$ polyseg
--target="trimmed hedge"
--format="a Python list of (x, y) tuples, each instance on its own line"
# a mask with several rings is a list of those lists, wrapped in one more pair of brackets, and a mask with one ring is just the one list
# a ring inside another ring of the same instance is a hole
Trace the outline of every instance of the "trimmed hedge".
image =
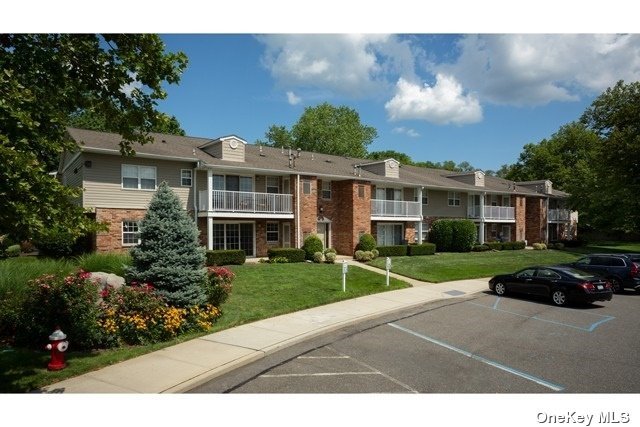
[(438, 252), (469, 252), (477, 238), (476, 226), (473, 221), (469, 220), (445, 219), (440, 219), (433, 222), (430, 234), (431, 238), (431, 242), (436, 244)]
[(241, 265), (245, 263), (246, 259), (246, 255), (244, 250), (208, 250), (206, 253), (206, 265), (209, 266), (237, 265)]
[(19, 256), (21, 251), (19, 243), (8, 247), (5, 251), (5, 255), (8, 257), (17, 257)]
[(378, 252), (380, 257), (395, 256), (407, 256), (408, 246), (406, 245), (394, 245), (392, 246), (381, 246), (377, 247)]
[(485, 245), (489, 247), (490, 250), (496, 250), (500, 251), (503, 250), (503, 243), (501, 242), (485, 242)]
[(489, 251), (490, 249), (490, 247), (488, 245), (484, 244), (480, 245), (475, 245), (472, 247), (472, 251), (475, 252), (482, 252)]
[(289, 263), (305, 262), (305, 252), (303, 249), (291, 248), (272, 248), (268, 250), (268, 258), (271, 260), (277, 258), (286, 258)]
[(432, 243), (425, 243), (417, 245), (408, 245), (407, 255), (411, 256), (430, 255), (434, 255), (436, 250), (436, 245)]

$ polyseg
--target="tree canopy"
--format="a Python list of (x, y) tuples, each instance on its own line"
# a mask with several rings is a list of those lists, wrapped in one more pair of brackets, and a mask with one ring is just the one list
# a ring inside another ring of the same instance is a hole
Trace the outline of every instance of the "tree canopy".
[[(76, 112), (71, 115), (68, 122), (69, 126), (74, 127), (99, 131), (111, 131), (105, 116), (101, 116), (90, 110), (84, 110), (82, 111)], [(164, 113), (158, 113), (158, 121), (152, 126), (151, 131), (153, 132), (185, 136), (186, 134), (182, 128), (178, 120), (175, 116), (170, 116)]]
[(79, 194), (78, 190), (65, 187), (52, 175), (50, 165), (55, 163), (65, 150), (75, 151), (78, 147), (65, 132), (69, 117), (82, 111), (92, 111), (106, 120), (107, 129), (122, 135), (121, 150), (122, 154), (131, 154), (135, 143), (143, 144), (152, 141), (148, 133), (166, 120), (156, 110), (157, 101), (167, 97), (162, 85), (178, 83), (188, 61), (184, 53), (166, 53), (164, 44), (157, 35), (147, 34), (95, 35), (87, 34), (0, 34), (0, 150), (0, 234), (9, 233), (20, 239), (32, 237), (45, 228), (54, 224), (80, 234), (86, 232), (91, 226), (80, 207), (72, 202)]
[(299, 119), (290, 130), (283, 126), (272, 125), (265, 135), (266, 141), (257, 141), (275, 147), (287, 147), (328, 154), (363, 158), (367, 157), (367, 148), (377, 136), (376, 129), (361, 123), (359, 114), (355, 110), (345, 106), (336, 107), (326, 103), (312, 107), (307, 107)]
[(564, 125), (552, 136), (537, 143), (525, 145), (517, 163), (506, 168), (506, 178), (515, 181), (550, 179), (555, 187), (570, 193), (570, 205), (579, 211), (581, 224), (607, 231), (640, 232), (640, 200), (636, 195), (640, 193), (640, 82), (625, 84), (620, 80), (614, 87), (608, 89), (595, 99), (583, 114), (579, 121)]

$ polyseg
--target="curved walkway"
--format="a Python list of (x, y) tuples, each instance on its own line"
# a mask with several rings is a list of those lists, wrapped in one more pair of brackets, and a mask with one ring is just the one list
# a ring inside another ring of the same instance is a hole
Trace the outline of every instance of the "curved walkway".
[[(487, 279), (463, 280), (436, 284), (424, 282), (391, 273), (391, 276), (410, 283), (413, 287), (356, 298), (258, 321), (214, 333), (50, 385), (41, 390), (48, 393), (176, 393), (183, 392), (241, 366), (259, 359), (270, 353), (321, 334), (365, 320), (438, 300), (459, 297), (487, 290)], [(384, 274), (382, 270), (344, 258), (350, 264)]]

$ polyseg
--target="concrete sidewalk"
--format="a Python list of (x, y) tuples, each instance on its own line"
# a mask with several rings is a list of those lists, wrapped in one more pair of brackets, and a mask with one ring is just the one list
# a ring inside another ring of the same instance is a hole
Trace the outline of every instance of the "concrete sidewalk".
[[(483, 291), (488, 289), (488, 279), (465, 280), (435, 284), (422, 282), (391, 273), (392, 276), (410, 283), (414, 287), (356, 298), (262, 320), (211, 334), (113, 365), (44, 387), (42, 391), (48, 393), (178, 393), (186, 391), (227, 372), (261, 358), (270, 353), (319, 335), (362, 321), (433, 301), (463, 296)], [(384, 274), (382, 270), (349, 260), (348, 263)]]

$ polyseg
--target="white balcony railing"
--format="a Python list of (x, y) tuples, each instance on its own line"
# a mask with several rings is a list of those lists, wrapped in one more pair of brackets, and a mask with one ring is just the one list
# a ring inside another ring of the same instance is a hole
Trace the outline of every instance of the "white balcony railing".
[(551, 209), (549, 210), (548, 219), (550, 221), (569, 221), (570, 219), (570, 210), (566, 209)]
[(397, 201), (372, 199), (371, 202), (371, 216), (388, 217), (422, 217), (421, 202)]
[(281, 194), (231, 191), (213, 190), (212, 195), (212, 206), (208, 207), (208, 194), (206, 189), (199, 192), (199, 207), (200, 211), (252, 213), (289, 214), (293, 213), (292, 206), (292, 196), (289, 194)]
[[(484, 220), (515, 220), (515, 211), (514, 207), (494, 206), (484, 206)], [(470, 206), (468, 209), (468, 218), (480, 218), (481, 209), (480, 206)]]

